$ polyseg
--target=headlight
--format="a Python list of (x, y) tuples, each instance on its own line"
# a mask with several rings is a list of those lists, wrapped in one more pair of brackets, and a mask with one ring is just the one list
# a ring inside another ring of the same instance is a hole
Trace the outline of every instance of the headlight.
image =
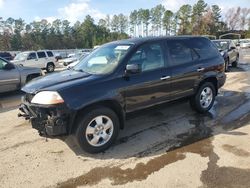
[(60, 95), (58, 93), (54, 91), (43, 91), (38, 93), (37, 93), (32, 100), (31, 103), (40, 104), (48, 105), (64, 103), (64, 101)]

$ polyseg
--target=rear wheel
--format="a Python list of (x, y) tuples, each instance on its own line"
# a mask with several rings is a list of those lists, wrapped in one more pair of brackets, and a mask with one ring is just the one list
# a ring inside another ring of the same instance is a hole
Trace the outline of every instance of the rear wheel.
[(215, 98), (216, 94), (215, 88), (213, 84), (214, 83), (208, 82), (204, 82), (197, 91), (195, 95), (190, 99), (190, 104), (193, 109), (200, 113), (204, 113), (210, 110), (214, 103)]
[(54, 72), (55, 67), (53, 63), (48, 63), (46, 69), (47, 72), (49, 73)]
[(101, 152), (105, 150), (110, 147), (117, 137), (119, 132), (119, 120), (115, 112), (108, 108), (104, 107), (99, 107), (90, 111), (83, 116), (79, 118), (78, 119), (77, 123), (76, 138), (78, 143), (83, 150), (90, 153), (96, 153)]

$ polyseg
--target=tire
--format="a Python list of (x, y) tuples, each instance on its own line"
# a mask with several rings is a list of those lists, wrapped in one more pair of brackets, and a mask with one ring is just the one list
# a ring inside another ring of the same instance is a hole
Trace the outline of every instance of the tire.
[[(196, 93), (190, 100), (190, 104), (192, 108), (193, 109), (199, 113), (204, 113), (208, 112), (211, 108), (213, 106), (216, 94), (216, 92), (214, 84), (210, 82), (204, 82), (199, 88)], [(211, 94), (206, 96), (206, 92), (208, 95), (211, 91)], [(204, 97), (208, 97), (205, 100)], [(203, 98), (204, 100), (201, 99)], [(204, 95), (205, 93), (205, 96)]]
[(99, 106), (95, 108), (94, 108), (82, 116), (79, 116), (76, 123), (77, 123), (77, 128), (75, 132), (75, 135), (78, 143), (81, 148), (85, 151), (89, 153), (97, 153), (102, 152), (107, 149), (113, 144), (117, 137), (119, 132), (120, 127), (119, 123), (119, 119), (115, 112), (108, 108)]
[(237, 55), (236, 61), (232, 63), (232, 67), (236, 68), (238, 65), (239, 59), (239, 55)]
[(226, 59), (225, 62), (225, 72), (229, 72), (229, 59)]
[(48, 63), (46, 69), (47, 72), (49, 73), (54, 72), (55, 66), (53, 63)]

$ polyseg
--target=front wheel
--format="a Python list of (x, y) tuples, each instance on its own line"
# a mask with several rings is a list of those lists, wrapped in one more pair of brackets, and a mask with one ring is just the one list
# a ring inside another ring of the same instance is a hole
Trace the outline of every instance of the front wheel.
[(110, 147), (117, 137), (119, 132), (119, 120), (115, 112), (108, 108), (104, 107), (98, 107), (85, 114), (84, 115), (84, 116), (79, 118), (77, 122), (76, 138), (78, 143), (83, 150), (89, 153), (98, 153), (103, 151)]
[(200, 113), (205, 113), (210, 110), (214, 103), (216, 93), (214, 85), (210, 82), (204, 82), (206, 83), (202, 84), (196, 93), (190, 100), (190, 104), (193, 109)]
[(55, 67), (53, 63), (48, 63), (46, 69), (47, 72), (49, 73), (54, 72)]

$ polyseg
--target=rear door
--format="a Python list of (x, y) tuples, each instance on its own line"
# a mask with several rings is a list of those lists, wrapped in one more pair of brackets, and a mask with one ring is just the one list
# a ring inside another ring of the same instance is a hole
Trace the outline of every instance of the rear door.
[(43, 51), (38, 51), (37, 54), (38, 58), (37, 67), (42, 68), (46, 68), (47, 63), (48, 59), (45, 52)]
[(16, 69), (6, 70), (5, 71), (4, 66), (9, 62), (3, 61), (5, 60), (0, 59), (0, 92), (4, 92), (11, 91), (18, 89), (20, 85), (20, 80), (19, 71), (15, 68)]
[(55, 62), (55, 58), (53, 52), (51, 51), (46, 51), (48, 59), (48, 61), (53, 62)]
[(189, 39), (172, 39), (167, 41), (167, 44), (169, 53), (169, 68), (171, 72), (171, 95), (172, 99), (175, 99), (183, 97), (192, 94), (195, 82), (199, 77), (203, 69), (202, 65), (200, 63), (199, 56), (196, 51), (189, 47), (188, 42)]
[(134, 74), (129, 76), (125, 81), (127, 85), (125, 91), (126, 109), (128, 112), (136, 110), (150, 106), (155, 104), (160, 103), (169, 99), (169, 89), (170, 91), (169, 85), (168, 78), (170, 78), (170, 72), (166, 68), (163, 44), (159, 42), (154, 42), (152, 43), (145, 44), (138, 48), (131, 58), (128, 62), (128, 64), (136, 64), (140, 65), (142, 70), (141, 73)]

